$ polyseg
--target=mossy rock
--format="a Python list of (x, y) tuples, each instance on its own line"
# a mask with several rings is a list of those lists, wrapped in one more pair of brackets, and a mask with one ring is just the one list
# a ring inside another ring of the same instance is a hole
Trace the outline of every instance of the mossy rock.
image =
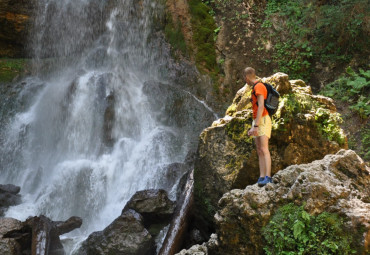
[(4, 58), (0, 58), (0, 84), (3, 83), (9, 83), (13, 81), (16, 77), (24, 74), (29, 65), (29, 60), (27, 59), (18, 59)]

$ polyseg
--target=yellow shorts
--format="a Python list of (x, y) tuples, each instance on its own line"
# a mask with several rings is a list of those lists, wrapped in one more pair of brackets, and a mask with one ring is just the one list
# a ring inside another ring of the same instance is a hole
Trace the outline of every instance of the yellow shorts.
[[(268, 137), (269, 139), (271, 136), (272, 124), (271, 119), (269, 115), (264, 115), (266, 116), (263, 116), (260, 122), (258, 129), (258, 136), (264, 136), (264, 135)], [(255, 120), (253, 120), (252, 124), (252, 128), (254, 126), (255, 122)]]

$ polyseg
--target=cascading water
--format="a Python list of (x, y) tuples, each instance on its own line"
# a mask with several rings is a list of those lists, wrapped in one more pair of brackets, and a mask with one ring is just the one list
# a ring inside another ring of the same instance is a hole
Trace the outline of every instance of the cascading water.
[[(6, 215), (23, 220), (31, 215), (44, 214), (54, 220), (64, 220), (74, 215), (82, 217), (84, 222), (82, 228), (69, 234), (81, 240), (93, 231), (101, 230), (119, 215), (126, 202), (136, 191), (149, 188), (166, 188), (174, 198), (176, 182), (166, 179), (166, 166), (175, 162), (183, 162), (189, 150), (193, 149), (200, 131), (214, 119), (214, 114), (191, 94), (175, 87), (164, 84), (167, 76), (163, 72), (163, 64), (167, 60), (162, 56), (158, 42), (153, 37), (153, 19), (161, 15), (163, 8), (160, 1), (144, 0), (101, 1), (97, 0), (39, 0), (36, 23), (31, 43), (34, 53), (34, 75), (23, 80), (24, 87), (17, 98), (21, 111), (17, 112), (1, 132), (0, 167), (0, 183), (11, 183), (21, 186), (23, 203), (10, 208)], [(178, 172), (177, 180), (183, 174)]]

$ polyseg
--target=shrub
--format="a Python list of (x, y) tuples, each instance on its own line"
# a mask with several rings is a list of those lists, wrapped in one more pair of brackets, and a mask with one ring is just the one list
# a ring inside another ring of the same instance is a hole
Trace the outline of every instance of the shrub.
[[(295, 79), (298, 78), (305, 79), (309, 78), (315, 68), (313, 64), (317, 61), (323, 65), (329, 65), (332, 63), (347, 63), (355, 56), (367, 56), (369, 53), (369, 42), (367, 39), (367, 22), (366, 15), (370, 8), (370, 3), (366, 0), (338, 0), (334, 1), (306, 0), (268, 0), (265, 10), (265, 18), (261, 26), (264, 37), (261, 41), (272, 40), (274, 44), (272, 55), (272, 59), (278, 66), (278, 70), (288, 73)], [(280, 20), (279, 24), (276, 24), (276, 20)]]
[(312, 216), (306, 212), (302, 206), (299, 207), (293, 204), (288, 204), (279, 208), (268, 224), (262, 230), (263, 237), (265, 238), (267, 244), (264, 249), (267, 255), (283, 255), (328, 254), (341, 254), (343, 255), (356, 253), (351, 247), (353, 242), (352, 237), (344, 228), (344, 219), (335, 214), (324, 212), (316, 216)]
[(323, 95), (331, 97), (337, 100), (341, 100), (350, 104), (350, 108), (358, 113), (363, 119), (367, 118), (370, 114), (370, 70), (365, 71), (360, 69), (358, 73), (354, 71), (349, 67), (348, 67), (345, 74), (335, 81), (327, 85), (321, 92)]

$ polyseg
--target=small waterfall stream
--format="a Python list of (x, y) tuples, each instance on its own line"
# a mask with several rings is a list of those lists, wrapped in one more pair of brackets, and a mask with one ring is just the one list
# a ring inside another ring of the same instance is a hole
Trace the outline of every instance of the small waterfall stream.
[[(157, 0), (124, 0), (120, 1), (80, 0), (39, 0), (38, 12), (34, 32), (30, 42), (34, 51), (34, 74), (21, 82), (25, 84), (17, 99), (22, 106), (1, 132), (0, 165), (0, 183), (11, 183), (21, 186), (22, 204), (10, 208), (6, 215), (23, 220), (29, 216), (43, 214), (54, 220), (64, 220), (74, 215), (82, 217), (84, 222), (82, 228), (67, 235), (74, 240), (72, 246), (94, 231), (102, 229), (118, 216), (125, 204), (136, 191), (149, 188), (163, 188), (169, 191), (171, 198), (175, 199), (176, 183), (183, 173), (179, 173), (175, 180), (167, 179), (168, 164), (185, 161), (187, 153), (195, 147), (200, 131), (214, 119), (215, 115), (203, 102), (184, 90), (165, 85), (166, 76), (162, 69), (166, 60), (153, 37), (153, 19), (163, 14), (163, 5)], [(178, 107), (182, 112), (175, 112)]]

